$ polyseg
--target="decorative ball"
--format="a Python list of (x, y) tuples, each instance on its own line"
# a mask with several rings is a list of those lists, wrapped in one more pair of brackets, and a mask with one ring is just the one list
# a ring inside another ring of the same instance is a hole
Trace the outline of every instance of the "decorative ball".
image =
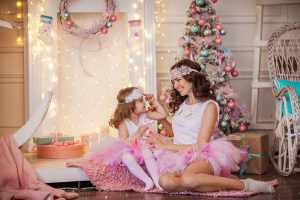
[(216, 27), (217, 30), (221, 31), (223, 28), (222, 24), (217, 24)]
[(63, 15), (63, 17), (67, 19), (70, 15), (68, 12), (64, 12)]
[(190, 54), (190, 50), (191, 49), (188, 48), (184, 49), (184, 54), (185, 56), (189, 56)]
[(67, 19), (66, 24), (68, 28), (72, 27), (73, 23), (73, 21), (72, 20), (68, 20)]
[(204, 20), (206, 19), (200, 19), (199, 18), (198, 23), (200, 26), (204, 25), (206, 21)]
[(162, 93), (159, 98), (160, 98), (161, 101), (166, 101), (168, 97), (165, 93)]
[(231, 100), (227, 103), (227, 107), (231, 109), (233, 109), (235, 106), (235, 102), (232, 100)]
[(209, 53), (208, 50), (204, 49), (205, 50), (201, 50), (200, 54), (205, 57), (207, 57)]
[(228, 126), (228, 122), (225, 120), (221, 122), (221, 127), (226, 128)]
[(106, 27), (110, 28), (111, 26), (112, 28), (112, 23), (111, 22), (107, 22)]
[(221, 102), (222, 100), (222, 96), (221, 95), (217, 95), (216, 97), (216, 101)]
[(233, 67), (229, 64), (228, 63), (225, 67), (225, 71), (228, 72), (232, 72), (233, 71)]
[(205, 71), (206, 67), (206, 65), (204, 64), (200, 64), (201, 71)]
[(233, 70), (231, 73), (231, 74), (233, 77), (237, 77), (238, 75), (238, 71), (237, 70)]
[(221, 83), (225, 82), (225, 78), (223, 77), (222, 76), (219, 80), (220, 84)]
[(248, 129), (247, 128), (244, 124), (240, 124), (238, 129), (239, 129), (240, 132), (244, 132)]
[(195, 7), (190, 7), (189, 9), (189, 13), (192, 15), (196, 14), (196, 12), (197, 12)]
[(207, 36), (211, 35), (211, 30), (210, 29), (206, 29), (205, 31), (204, 29), (204, 35)]
[(200, 6), (202, 6), (206, 5), (206, 1), (204, 0), (196, 0), (196, 4)]
[(162, 124), (158, 124), (157, 128), (159, 129), (163, 129), (163, 125)]
[(216, 0), (210, 0), (214, 3), (216, 3), (218, 1)]
[(163, 128), (160, 132), (161, 135), (166, 136), (167, 134), (167, 133)]
[(220, 32), (221, 35), (225, 35), (227, 33), (226, 29), (222, 29)]
[(102, 35), (103, 34), (107, 34), (108, 32), (108, 28), (106, 27), (102, 27), (101, 30)]
[(117, 16), (115, 15), (111, 15), (110, 17), (110, 21), (115, 22), (117, 20)]
[(200, 31), (200, 27), (199, 26), (195, 24), (195, 25), (192, 26), (192, 30), (194, 33), (198, 33)]
[(220, 45), (222, 42), (222, 38), (221, 37), (217, 37), (215, 41), (216, 43), (216, 44)]

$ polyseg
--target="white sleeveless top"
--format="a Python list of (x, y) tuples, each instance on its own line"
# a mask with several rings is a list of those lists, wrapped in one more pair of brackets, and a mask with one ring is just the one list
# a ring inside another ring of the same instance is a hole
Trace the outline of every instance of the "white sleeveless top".
[(140, 126), (145, 125), (152, 125), (154, 121), (155, 120), (149, 119), (146, 115), (146, 113), (143, 113), (139, 115), (139, 123), (136, 125), (132, 120), (128, 118), (124, 119), (124, 121), (126, 125), (128, 132), (129, 136), (130, 136), (136, 132)]
[(201, 125), (202, 117), (206, 107), (209, 102), (213, 102), (216, 104), (218, 113), (218, 118), (215, 124), (215, 126), (211, 140), (221, 136), (218, 128), (219, 116), (219, 107), (218, 103), (212, 100), (208, 100), (206, 101), (191, 105), (186, 104), (185, 101), (180, 105), (178, 110), (175, 113), (172, 119), (172, 127), (174, 134), (174, 143), (177, 144), (195, 144), (197, 141)]

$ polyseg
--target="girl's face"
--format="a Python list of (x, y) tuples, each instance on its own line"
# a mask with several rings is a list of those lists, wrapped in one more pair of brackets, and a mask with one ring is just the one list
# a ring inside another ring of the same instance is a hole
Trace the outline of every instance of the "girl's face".
[(140, 99), (135, 101), (135, 107), (134, 111), (136, 114), (140, 114), (146, 112), (146, 103), (144, 99), (142, 98)]
[(193, 83), (189, 82), (182, 77), (179, 77), (172, 80), (172, 84), (175, 90), (177, 90), (180, 94), (181, 96), (185, 96), (189, 94), (191, 91), (192, 93), (192, 84)]

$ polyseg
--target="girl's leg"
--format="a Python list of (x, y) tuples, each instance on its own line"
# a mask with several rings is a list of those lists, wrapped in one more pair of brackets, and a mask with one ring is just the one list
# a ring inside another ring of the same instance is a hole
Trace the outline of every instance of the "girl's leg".
[(153, 182), (151, 179), (144, 171), (141, 167), (136, 161), (133, 156), (129, 153), (125, 152), (122, 156), (122, 162), (126, 165), (130, 172), (134, 175), (139, 179), (144, 182), (146, 186), (145, 186), (144, 190), (146, 191), (151, 189), (152, 187), (153, 189)]
[(162, 190), (158, 182), (159, 182), (159, 177), (156, 162), (154, 158), (153, 154), (150, 149), (146, 148), (142, 148), (142, 153), (147, 169), (150, 174), (155, 185), (158, 189)]
[(256, 192), (273, 193), (275, 188), (270, 184), (265, 182), (258, 181), (251, 179), (242, 180), (234, 179), (223, 177), (213, 175), (213, 168), (211, 164), (206, 160), (200, 159), (190, 164), (186, 169), (183, 174), (181, 178), (181, 182), (182, 186), (196, 191), (203, 192), (209, 192), (234, 189), (235, 190), (242, 190), (252, 192)]

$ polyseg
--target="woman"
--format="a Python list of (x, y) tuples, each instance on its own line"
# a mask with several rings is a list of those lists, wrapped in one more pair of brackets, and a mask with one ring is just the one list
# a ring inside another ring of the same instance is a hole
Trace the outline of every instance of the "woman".
[[(157, 160), (159, 170), (161, 175), (159, 181), (160, 186), (165, 190), (174, 192), (189, 191), (210, 192), (230, 189), (241, 190), (249, 192), (255, 192), (274, 193), (274, 188), (270, 183), (257, 181), (252, 179), (238, 180), (230, 177), (231, 171), (240, 169), (238, 165), (242, 158), (242, 154), (240, 150), (224, 139), (218, 137), (220, 132), (217, 127), (219, 119), (219, 107), (217, 103), (212, 100), (214, 96), (210, 83), (202, 73), (199, 64), (188, 59), (184, 59), (173, 65), (170, 71), (171, 72), (172, 90), (170, 95), (171, 99), (169, 106), (171, 111), (174, 115), (172, 121), (172, 127), (174, 138), (174, 142), (167, 142), (156, 135), (148, 137), (148, 141), (153, 144), (158, 149)], [(164, 124), (170, 130), (165, 121)]]

